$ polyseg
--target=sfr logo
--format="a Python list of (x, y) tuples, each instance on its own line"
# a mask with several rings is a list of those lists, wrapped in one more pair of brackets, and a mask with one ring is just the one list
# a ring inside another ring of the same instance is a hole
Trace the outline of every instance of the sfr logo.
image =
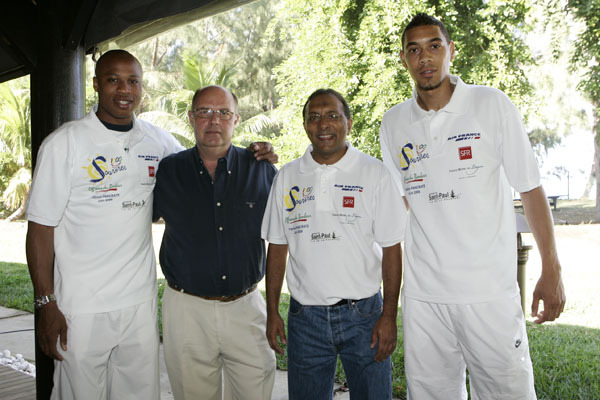
[(470, 146), (466, 147), (461, 147), (458, 149), (459, 153), (459, 159), (462, 160), (468, 159), (472, 159), (472, 155), (471, 148)]
[(343, 199), (343, 207), (346, 208), (354, 208), (354, 197), (346, 196), (344, 196)]

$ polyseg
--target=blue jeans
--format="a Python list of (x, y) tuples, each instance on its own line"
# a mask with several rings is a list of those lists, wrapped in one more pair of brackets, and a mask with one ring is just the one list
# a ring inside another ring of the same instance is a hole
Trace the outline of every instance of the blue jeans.
[(380, 363), (374, 361), (377, 347), (370, 349), (372, 330), (382, 311), (382, 296), (379, 292), (370, 298), (335, 306), (303, 306), (291, 297), (288, 315), (288, 391), (290, 400), (319, 400), (332, 399), (334, 378), (337, 362), (337, 355), (339, 354), (346, 374), (351, 399), (374, 399), (378, 400), (391, 399), (392, 392), (391, 379), (391, 357)]

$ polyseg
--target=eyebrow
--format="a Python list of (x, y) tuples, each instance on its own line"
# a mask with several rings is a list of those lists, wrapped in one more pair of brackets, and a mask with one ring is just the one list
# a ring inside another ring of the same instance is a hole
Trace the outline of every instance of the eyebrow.
[[(430, 39), (428, 43), (436, 42), (440, 41), (441, 43), (442, 39), (440, 37), (437, 37)], [(407, 47), (413, 45), (418, 45), (418, 42), (416, 41), (411, 41), (406, 44)]]

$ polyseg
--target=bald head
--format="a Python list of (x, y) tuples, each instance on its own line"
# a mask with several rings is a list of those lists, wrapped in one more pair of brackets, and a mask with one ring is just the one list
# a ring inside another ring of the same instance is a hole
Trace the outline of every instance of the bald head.
[(139, 68), (142, 72), (142, 67), (140, 61), (130, 53), (124, 50), (120, 49), (112, 50), (105, 53), (100, 57), (96, 63), (95, 68), (95, 76), (98, 76), (102, 74), (102, 72), (111, 66), (116, 62), (131, 62), (135, 63)]
[(195, 108), (196, 101), (200, 96), (206, 92), (214, 92), (216, 88), (226, 92), (230, 95), (233, 100), (236, 109), (230, 110), (237, 113), (238, 107), (238, 100), (235, 94), (230, 90), (222, 86), (218, 85), (210, 85), (212, 86), (207, 86), (199, 89), (195, 91), (192, 101), (192, 108)]

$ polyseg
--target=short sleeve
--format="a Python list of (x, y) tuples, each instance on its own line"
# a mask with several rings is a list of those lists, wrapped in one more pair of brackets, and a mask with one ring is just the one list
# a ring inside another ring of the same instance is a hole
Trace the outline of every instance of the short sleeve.
[(48, 226), (56, 226), (60, 223), (68, 202), (71, 189), (73, 159), (75, 150), (73, 142), (64, 130), (50, 135), (45, 139), (40, 148), (27, 204), (27, 220)]
[(282, 205), (283, 196), (281, 187), (283, 182), (281, 170), (275, 177), (272, 184), (261, 226), (261, 237), (270, 243), (283, 245), (288, 243), (284, 229), (285, 229), (282, 218), (283, 214)]

